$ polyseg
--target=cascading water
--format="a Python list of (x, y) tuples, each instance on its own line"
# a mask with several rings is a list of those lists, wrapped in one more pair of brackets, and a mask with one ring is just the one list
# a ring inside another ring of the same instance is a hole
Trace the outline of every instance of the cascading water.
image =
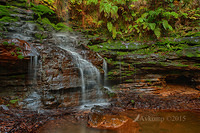
[(106, 60), (97, 53), (97, 55), (103, 60), (103, 64), (104, 78), (104, 89), (109, 93), (113, 93), (115, 92), (111, 89), (110, 88), (109, 86), (108, 88), (107, 80), (108, 66)]
[[(91, 106), (93, 105), (105, 103), (107, 101), (103, 98), (103, 94), (100, 89), (100, 73), (98, 69), (90, 62), (89, 62), (81, 57), (79, 54), (71, 50), (67, 47), (61, 46), (59, 47), (67, 51), (71, 54), (73, 60), (78, 68), (80, 72), (80, 78), (82, 83), (81, 102), (83, 106)], [(90, 97), (94, 97), (95, 98), (90, 98)], [(94, 93), (95, 91), (95, 95)]]
[[(32, 88), (26, 93), (26, 98), (21, 101), (21, 105), (26, 108), (36, 110), (43, 106), (42, 103), (42, 98), (43, 96), (42, 91), (47, 91), (47, 92), (51, 89), (52, 81), (56, 79), (51, 78), (55, 75), (50, 74), (50, 76), (46, 75), (45, 64), (48, 68), (48, 64), (40, 63), (44, 61), (39, 60), (39, 54), (32, 46), (31, 48), (32, 53), (31, 53), (25, 57), (30, 57), (28, 78), (29, 84), (28, 88)], [(103, 94), (100, 89), (101, 89), (101, 79), (99, 70), (91, 63), (83, 58), (77, 53), (65, 47), (61, 47), (70, 53), (74, 63), (79, 70), (80, 78), (82, 84), (81, 95), (81, 101), (78, 97), (78, 105), (80, 101), (83, 106), (90, 106), (105, 103), (107, 104), (106, 100), (103, 98)], [(34, 42), (35, 44), (40, 41), (35, 36), (36, 33), (41, 33), (41, 31), (37, 31), (37, 25), (30, 22), (20, 21), (18, 26), (13, 26), (12, 31), (5, 34), (9, 38), (16, 38), (30, 42)], [(48, 39), (43, 39), (44, 44), (50, 44), (54, 45), (59, 44), (74, 48), (79, 46), (79, 40), (84, 41), (79, 34), (60, 33), (55, 33), (55, 34), (44, 31), (42, 34), (48, 35)], [(62, 82), (62, 76), (59, 72), (61, 79), (57, 78), (61, 81), (59, 84), (61, 86), (55, 89), (59, 91), (65, 87)], [(104, 79), (106, 79), (107, 67), (105, 61), (103, 67), (105, 74)], [(46, 55), (48, 52), (44, 54), (40, 53), (41, 59), (46, 59)], [(72, 84), (79, 84), (76, 86), (75, 87), (80, 86), (80, 82), (73, 82), (68, 81)], [(41, 78), (41, 82), (38, 82), (37, 76)], [(45, 81), (48, 84), (43, 85)], [(79, 94), (79, 90), (73, 90), (78, 92)], [(60, 94), (56, 94), (55, 98)], [(38, 69), (40, 73), (37, 73)], [(73, 80), (73, 78), (68, 80)], [(40, 49), (43, 50), (43, 48)], [(60, 92), (55, 92), (58, 93)]]
[(105, 59), (103, 59), (103, 63), (104, 77), (104, 86), (108, 85), (107, 84), (106, 79), (107, 81), (107, 71), (108, 73), (107, 67), (107, 63)]
[(38, 58), (39, 54), (35, 48), (31, 46), (31, 54), (30, 52), (27, 56), (31, 57), (30, 58), (29, 66), (29, 70), (28, 77), (31, 89), (28, 93), (27, 96), (20, 104), (25, 105), (26, 108), (34, 110), (39, 110), (39, 109), (41, 105), (41, 97), (39, 93), (38, 93), (36, 89), (37, 87), (38, 82), (37, 81), (37, 76), (38, 62)]
[(36, 55), (34, 56), (30, 56), (29, 71), (29, 79), (32, 85), (36, 85), (37, 83), (37, 72), (38, 60), (38, 56)]

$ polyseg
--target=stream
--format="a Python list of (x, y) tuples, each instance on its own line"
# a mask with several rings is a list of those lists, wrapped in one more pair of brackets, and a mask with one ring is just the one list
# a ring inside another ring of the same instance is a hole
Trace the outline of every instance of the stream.
[(63, 133), (195, 133), (199, 132), (200, 119), (200, 115), (196, 112), (184, 111), (185, 112), (173, 111), (162, 111), (142, 110), (129, 110), (125, 112), (122, 114), (127, 116), (133, 120), (138, 119), (132, 124), (128, 124), (121, 127), (117, 129), (97, 129), (91, 128), (86, 125), (88, 124), (84, 122), (80, 123), (74, 123), (69, 120), (70, 119), (61, 120), (50, 122), (43, 128), (38, 132), (45, 133), (56, 133), (54, 132)]
[[(3, 131), (15, 130), (15, 124), (11, 125), (14, 120), (11, 118), (15, 115), (15, 119), (20, 119), (24, 110), (28, 110), (27, 117), (22, 118), (28, 121), (30, 117), (40, 124), (39, 130), (36, 124), (35, 129), (30, 127), (30, 132), (35, 130), (40, 133), (195, 133), (199, 132), (200, 127), (199, 98), (199, 91), (185, 85), (180, 87), (179, 91), (171, 88), (166, 85), (166, 89), (162, 89), (157, 86), (150, 87), (154, 80), (161, 85), (161, 80), (166, 80), (157, 75), (157, 76), (149, 74), (147, 79), (140, 78), (136, 79), (136, 74), (132, 75), (134, 78), (128, 77), (136, 82), (124, 83), (122, 72), (125, 68), (121, 57), (115, 59), (120, 63), (114, 65), (118, 70), (113, 72), (119, 80), (115, 83), (109, 83), (108, 76), (109, 69), (106, 60), (99, 54), (90, 50), (85, 44), (81, 44), (81, 36), (69, 33), (48, 33), (49, 38), (41, 40), (35, 40), (33, 34), (37, 33), (37, 25), (31, 22), (20, 21), (21, 27), (15, 27), (6, 34), (8, 40), (15, 41), (21, 39), (21, 42), (26, 41), (30, 44), (30, 50), (25, 47), (25, 51), (32, 51), (26, 56), (26, 63), (23, 59), (16, 63), (10, 63), (11, 68), (3, 66), (0, 75), (1, 82), (0, 91), (0, 109), (3, 113), (0, 116), (1, 124), (5, 124), (5, 130), (4, 125), (0, 127)], [(109, 113), (101, 111), (96, 114), (91, 110), (96, 106), (108, 107)], [(129, 64), (125, 67), (131, 72), (138, 69), (135, 64), (132, 69)], [(35, 113), (36, 116), (44, 115), (42, 123), (39, 118), (37, 121), (31, 113)], [(174, 75), (164, 77), (169, 79), (165, 81), (172, 82)], [(53, 111), (56, 115), (49, 116), (44, 113)], [(17, 110), (22, 111), (20, 115), (17, 114), (13, 115), (11, 114)], [(18, 121), (18, 127), (24, 123), (23, 121)], [(73, 109), (82, 113), (78, 114), (74, 114)], [(56, 114), (58, 109), (62, 110), (60, 114)], [(143, 60), (141, 56), (133, 55)], [(68, 108), (70, 113), (64, 113)], [(5, 122), (4, 121), (8, 116), (9, 120)], [(26, 125), (27, 132), (30, 126)], [(190, 89), (191, 94), (186, 92)], [(136, 61), (130, 58), (129, 61)], [(190, 79), (182, 76), (186, 80)], [(25, 130), (20, 128), (19, 131)], [(155, 67), (156, 71), (159, 67)], [(141, 75), (144, 70), (142, 68)], [(15, 111), (12, 110), (14, 107)], [(89, 118), (92, 122), (90, 123)]]

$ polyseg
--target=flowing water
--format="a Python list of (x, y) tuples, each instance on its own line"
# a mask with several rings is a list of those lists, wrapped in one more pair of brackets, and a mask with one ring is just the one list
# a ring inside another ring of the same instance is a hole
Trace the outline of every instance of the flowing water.
[(103, 96), (103, 94), (101, 90), (101, 78), (99, 70), (90, 62), (82, 58), (82, 56), (75, 52), (71, 49), (69, 47), (63, 46), (59, 46), (63, 49), (69, 52), (71, 55), (73, 59), (73, 60), (78, 68), (80, 72), (80, 79), (82, 84), (81, 101), (82, 106), (80, 108), (82, 109), (91, 107), (95, 105), (102, 105), (107, 104), (106, 100)]
[[(79, 101), (82, 106), (80, 108), (84, 109), (85, 108), (91, 107), (94, 105), (99, 105), (108, 104), (104, 97), (102, 92), (101, 89), (103, 86), (101, 82), (101, 78), (99, 70), (90, 62), (85, 59), (86, 57), (84, 58), (73, 50), (74, 49), (79, 45), (78, 40), (79, 36), (75, 35), (71, 35), (67, 33), (54, 33), (56, 34), (52, 34), (52, 38), (49, 40), (45, 40), (51, 44), (56, 45), (70, 53), (74, 62), (79, 70), (80, 78), (80, 80), (82, 84), (81, 93), (81, 97)], [(41, 98), (43, 94), (38, 86), (38, 77), (42, 78), (40, 77), (42, 76), (38, 76), (38, 69), (42, 69), (41, 63), (39, 64), (40, 60), (38, 59), (39, 55), (35, 48), (34, 49), (31, 45), (31, 51), (30, 55), (25, 55), (30, 57), (30, 59), (28, 71), (28, 75), (29, 85), (31, 85), (28, 90), (28, 94), (26, 94), (26, 98), (19, 104), (29, 109), (33, 109), (33, 110), (41, 108)], [(14, 28), (13, 31), (15, 32), (11, 32), (6, 35), (10, 38), (16, 38), (30, 42), (34, 40), (33, 34), (37, 33), (36, 29), (37, 29), (35, 24), (27, 22), (22, 26), (18, 28)], [(105, 60), (104, 61), (103, 65), (104, 75), (104, 79), (106, 79), (107, 67)], [(62, 96), (62, 93), (57, 95)]]

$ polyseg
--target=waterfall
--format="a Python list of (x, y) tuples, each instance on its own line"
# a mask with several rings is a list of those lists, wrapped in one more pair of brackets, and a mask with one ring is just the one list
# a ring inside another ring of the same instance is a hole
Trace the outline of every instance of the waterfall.
[(39, 54), (35, 48), (31, 46), (31, 53), (30, 53), (27, 55), (25, 56), (30, 56), (29, 69), (29, 80), (30, 80), (32, 85), (36, 85), (37, 83), (37, 72), (38, 62), (38, 58)]
[[(29, 109), (34, 110), (39, 110), (42, 104), (41, 102), (41, 98), (40, 93), (39, 95), (37, 88), (36, 90), (38, 82), (36, 81), (38, 80), (37, 77), (37, 72), (39, 64), (38, 65), (39, 61), (38, 60), (39, 54), (35, 48), (31, 46), (31, 53), (29, 53), (25, 56), (29, 56), (30, 58), (28, 73), (28, 79), (31, 81), (29, 81), (32, 87), (31, 88), (28, 93), (26, 98), (18, 104), (20, 104), (24, 106)], [(25, 48), (28, 49), (28, 47)]]
[[(81, 102), (83, 105), (92, 103), (91, 102), (91, 99), (88, 99), (89, 95), (93, 95), (89, 93), (91, 93), (92, 89), (94, 90), (94, 88), (96, 89), (95, 100), (95, 101), (99, 103), (105, 100), (102, 99), (103, 94), (100, 89), (100, 79), (101, 79), (99, 70), (90, 62), (84, 59), (77, 53), (73, 51), (70, 48), (62, 46), (59, 47), (67, 51), (71, 54), (72, 58), (76, 65), (79, 69), (80, 73), (80, 79), (82, 84), (81, 97)], [(93, 98), (92, 100), (94, 100)]]
[(38, 61), (38, 57), (37, 54), (34, 58), (33, 63), (33, 83), (36, 84), (37, 84), (37, 71)]
[(108, 85), (107, 84), (106, 79), (107, 81), (107, 71), (108, 73), (107, 67), (107, 63), (105, 59), (103, 59), (103, 63), (104, 77), (104, 86)]
[(106, 86), (107, 72), (108, 71), (107, 68), (107, 63), (105, 59), (97, 53), (98, 57), (102, 59), (103, 60), (103, 64), (104, 78), (104, 86)]

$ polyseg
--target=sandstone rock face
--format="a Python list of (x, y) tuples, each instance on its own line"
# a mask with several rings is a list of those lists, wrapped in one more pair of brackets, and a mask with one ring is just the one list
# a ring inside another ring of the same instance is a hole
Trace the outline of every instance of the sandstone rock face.
[(41, 68), (38, 74), (40, 74), (43, 86), (44, 85), (46, 85), (44, 89), (51, 90), (57, 90), (71, 88), (81, 88), (81, 86), (80, 73), (78, 68), (74, 62), (73, 63), (72, 56), (68, 52), (58, 47), (54, 46), (47, 45), (43, 45), (37, 44), (37, 46), (35, 46), (38, 51), (40, 51), (41, 58), (40, 60), (41, 64)]
[[(32, 85), (31, 90), (36, 90), (37, 87), (39, 92), (34, 92), (31, 94), (29, 99), (33, 97), (33, 99), (42, 100), (43, 105), (49, 108), (60, 106), (58, 107), (62, 107), (75, 106), (79, 104), (81, 95), (81, 89), (83, 85), (81, 78), (80, 68), (77, 65), (73, 58), (74, 58), (70, 52), (63, 49), (59, 47), (45, 44), (34, 43), (30, 43), (30, 44), (23, 40), (17, 39), (2, 39), (1, 42), (0, 49), (1, 55), (0, 62), (1, 60), (0, 69), (1, 87), (10, 87), (17, 92), (22, 90), (19, 88), (28, 88)], [(103, 61), (99, 56), (97, 60), (93, 63), (97, 66)], [(92, 54), (97, 56), (96, 52)], [(87, 49), (87, 53), (93, 53), (88, 51)], [(87, 83), (87, 79), (85, 84), (89, 84), (89, 82)], [(24, 101), (28, 104), (27, 100)], [(62, 91), (62, 97), (60, 96)], [(68, 90), (66, 92), (63, 90)], [(90, 78), (86, 76), (86, 78)], [(53, 91), (55, 92), (48, 92)], [(58, 93), (59, 95), (55, 94)], [(37, 96), (34, 95), (37, 94)]]
[[(27, 84), (25, 82), (28, 80), (28, 76), (30, 63), (30, 58), (33, 56), (37, 56), (38, 53), (34, 50), (36, 49), (32, 47), (25, 41), (17, 39), (3, 39), (1, 40), (0, 41), (0, 69), (0, 75), (2, 80), (1, 81), (1, 86), (6, 86), (11, 85), (9, 86), (20, 85), (20, 84), (23, 85)], [(23, 81), (24, 79), (24, 82), (22, 82), (21, 83), (21, 79)]]
[[(177, 44), (186, 46), (181, 48), (173, 51), (159, 52), (153, 52), (149, 50), (151, 45), (139, 44), (134, 43), (129, 45), (130, 49), (116, 48), (111, 49), (102, 52), (102, 56), (107, 57), (108, 61), (109, 70), (108, 77), (111, 81), (120, 81), (120, 83), (135, 83), (136, 87), (141, 86), (165, 85), (168, 84), (184, 84), (193, 86), (194, 88), (198, 88), (199, 84), (200, 84), (199, 80), (200, 66), (199, 67), (200, 61), (199, 59), (200, 55), (200, 47), (199, 43), (200, 39), (199, 37), (185, 37), (187, 38), (178, 39), (171, 43), (176, 46), (179, 45)], [(143, 50), (147, 50), (146, 54)], [(162, 45), (167, 45), (166, 43)], [(128, 52), (125, 54), (124, 52)]]

